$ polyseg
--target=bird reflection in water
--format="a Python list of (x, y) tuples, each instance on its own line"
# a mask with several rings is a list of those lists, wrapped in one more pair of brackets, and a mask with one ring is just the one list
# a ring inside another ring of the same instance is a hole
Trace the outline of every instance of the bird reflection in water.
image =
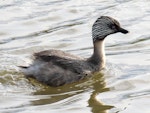
[[(103, 92), (109, 91), (109, 87), (108, 89), (106, 86), (104, 75), (103, 73), (96, 73), (90, 78), (88, 78), (75, 83), (69, 84), (63, 86), (57, 87), (51, 87), (42, 85), (43, 88), (42, 89), (35, 92), (34, 95), (41, 97), (41, 95), (47, 97), (39, 99), (38, 100), (32, 101), (32, 105), (44, 105), (49, 104), (50, 106), (54, 104), (58, 105), (57, 104), (57, 102), (59, 103), (60, 101), (60, 104), (63, 99), (63, 103), (65, 101), (69, 102), (70, 107), (71, 105), (69, 101), (73, 99), (75, 100), (75, 97), (73, 96), (77, 96), (81, 94), (86, 92), (86, 95), (90, 94), (89, 96), (90, 98), (88, 100), (88, 106), (86, 107), (90, 107), (92, 112), (93, 113), (107, 113), (108, 110), (114, 107), (110, 105), (106, 105), (101, 102), (99, 101), (101, 100), (97, 100), (96, 96)], [(36, 85), (37, 85), (36, 80), (35, 82), (34, 79), (31, 82)], [(77, 99), (77, 101), (80, 101), (80, 99)], [(87, 93), (88, 92), (90, 93)], [(63, 105), (64, 107), (64, 104)]]
[(101, 73), (96, 73), (93, 78), (93, 81), (96, 81), (91, 85), (93, 86), (93, 90), (90, 96), (90, 99), (88, 101), (89, 107), (91, 107), (92, 111), (92, 113), (107, 113), (108, 110), (114, 107), (110, 105), (105, 105), (99, 101), (96, 97), (97, 95), (103, 92), (109, 91), (109, 88), (106, 88), (106, 84), (104, 79), (104, 75)]

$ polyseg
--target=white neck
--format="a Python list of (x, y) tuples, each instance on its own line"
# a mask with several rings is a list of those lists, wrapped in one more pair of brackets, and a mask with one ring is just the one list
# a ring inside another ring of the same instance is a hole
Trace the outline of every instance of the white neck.
[(100, 69), (105, 67), (105, 49), (104, 40), (102, 40), (94, 42), (94, 50), (93, 54), (89, 60), (90, 62), (94, 64), (99, 66), (99, 70)]

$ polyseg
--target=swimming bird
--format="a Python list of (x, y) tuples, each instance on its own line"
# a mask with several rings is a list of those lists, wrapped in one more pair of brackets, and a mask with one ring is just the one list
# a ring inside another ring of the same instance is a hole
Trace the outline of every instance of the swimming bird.
[(78, 81), (88, 76), (92, 76), (93, 73), (98, 72), (104, 68), (105, 66), (105, 49), (104, 40), (108, 35), (113, 34), (119, 32), (126, 34), (128, 31), (120, 26), (120, 23), (115, 19), (111, 17), (107, 16), (100, 16), (94, 23), (92, 27), (92, 35), (94, 48), (93, 53), (89, 58), (84, 58), (77, 56), (73, 55), (69, 53), (58, 50), (52, 50), (54, 49), (42, 51), (37, 53), (34, 53), (34, 60), (32, 64), (27, 67), (21, 66), (23, 74), (27, 76), (27, 77), (31, 77), (36, 79), (41, 82), (50, 86), (59, 86), (70, 83)]

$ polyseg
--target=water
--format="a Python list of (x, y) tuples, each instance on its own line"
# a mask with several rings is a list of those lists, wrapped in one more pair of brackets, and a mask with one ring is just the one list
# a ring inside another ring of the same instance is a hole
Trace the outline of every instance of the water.
[[(76, 112), (85, 113), (150, 113), (150, 66), (150, 35), (149, 31), (150, 27), (150, 0), (93, 0), (46, 0), (43, 1), (39, 0), (1, 0), (0, 3), (0, 57), (0, 113), (58, 113), (62, 112), (69, 113), (78, 113)], [(18, 65), (29, 63), (31, 54), (39, 51), (53, 48), (67, 51), (71, 53), (85, 57), (89, 57), (92, 53), (92, 49), (91, 28), (94, 21), (101, 15), (108, 15), (118, 19), (124, 28), (128, 29), (131, 33), (124, 35), (119, 33), (107, 37), (106, 42), (106, 46), (107, 64), (106, 69), (103, 73), (95, 75), (91, 78), (75, 83), (55, 88), (43, 85), (35, 80), (27, 80), (18, 70)]]

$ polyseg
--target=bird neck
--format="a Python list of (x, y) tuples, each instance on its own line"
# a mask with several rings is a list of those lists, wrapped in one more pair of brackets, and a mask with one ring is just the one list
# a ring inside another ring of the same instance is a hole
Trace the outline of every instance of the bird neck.
[(105, 67), (105, 51), (104, 38), (103, 40), (99, 40), (94, 42), (93, 45), (94, 43), (94, 48), (93, 55), (89, 58), (89, 62), (97, 66), (98, 66), (98, 70), (99, 70)]

